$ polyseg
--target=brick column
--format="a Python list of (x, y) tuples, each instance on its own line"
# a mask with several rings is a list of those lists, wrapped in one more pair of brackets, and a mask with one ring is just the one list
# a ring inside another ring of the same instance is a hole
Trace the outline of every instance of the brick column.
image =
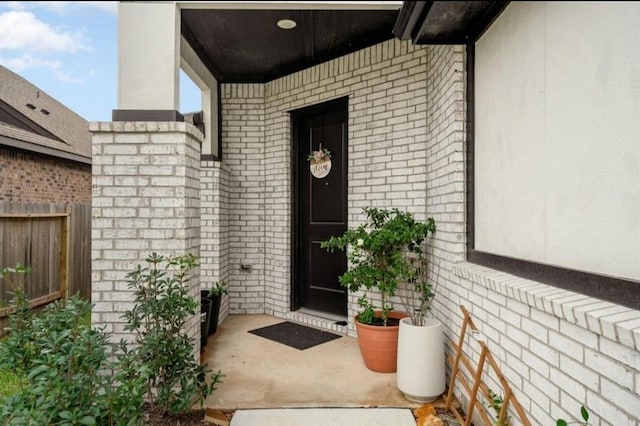
[[(229, 197), (230, 190), (229, 169), (225, 164), (219, 161), (202, 161), (201, 166), (201, 228), (200, 232), (201, 238), (201, 286), (203, 290), (210, 289), (213, 283), (217, 281), (229, 281)], [(229, 295), (222, 296), (219, 318), (219, 322), (223, 321), (229, 313)]]
[[(124, 330), (123, 313), (131, 308), (133, 296), (126, 283), (126, 274), (140, 264), (145, 265), (145, 258), (153, 252), (164, 255), (178, 255), (188, 253), (200, 257), (200, 155), (201, 133), (190, 124), (175, 122), (114, 122), (110, 123), (91, 123), (93, 151), (92, 186), (92, 301), (94, 305), (91, 318), (94, 325), (106, 327), (116, 342), (121, 338), (131, 341), (134, 337)], [(194, 354), (199, 354), (200, 311), (188, 321), (187, 332), (195, 341)], [(195, 268), (190, 284), (190, 294), (199, 300), (200, 270)]]

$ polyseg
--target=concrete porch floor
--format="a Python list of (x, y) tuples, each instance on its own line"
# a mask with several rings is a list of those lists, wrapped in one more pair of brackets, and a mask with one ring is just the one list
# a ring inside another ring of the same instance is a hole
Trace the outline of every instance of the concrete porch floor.
[(269, 408), (318, 407), (383, 407), (414, 408), (420, 405), (406, 399), (397, 388), (395, 373), (376, 373), (367, 369), (362, 361), (356, 338), (345, 336), (311, 348), (300, 350), (248, 333), (249, 330), (278, 323), (286, 320), (266, 315), (229, 315), (219, 327), (216, 333), (209, 337), (206, 348), (202, 352), (202, 361), (215, 371), (220, 370), (224, 376), (217, 388), (206, 400), (206, 407), (222, 410)]

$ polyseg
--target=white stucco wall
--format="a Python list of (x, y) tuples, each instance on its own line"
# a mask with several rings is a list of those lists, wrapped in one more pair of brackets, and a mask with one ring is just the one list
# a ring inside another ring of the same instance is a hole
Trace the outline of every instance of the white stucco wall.
[(217, 82), (211, 73), (202, 62), (193, 49), (186, 41), (184, 37), (180, 37), (180, 61), (182, 69), (201, 91), (201, 99), (203, 119), (206, 128), (200, 154), (207, 155), (218, 155), (218, 147), (219, 143), (218, 138), (218, 87)]
[(118, 7), (118, 96), (117, 109), (126, 110), (179, 110), (180, 23), (180, 19), (175, 2), (119, 2)]
[(640, 185), (638, 136), (640, 132), (640, 30), (640, 3), (604, 2), (517, 2), (511, 4), (477, 43), (475, 75), (475, 205), (476, 233), (475, 248), (482, 251), (580, 270), (640, 280)]

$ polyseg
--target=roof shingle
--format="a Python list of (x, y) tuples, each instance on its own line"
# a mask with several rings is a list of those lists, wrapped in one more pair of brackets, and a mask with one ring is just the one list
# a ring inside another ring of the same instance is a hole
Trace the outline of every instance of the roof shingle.
[(17, 128), (0, 122), (0, 135), (14, 139), (18, 138), (29, 143), (43, 146), (43, 147), (91, 159), (91, 135), (88, 122), (80, 116), (25, 79), (4, 67), (0, 65), (0, 99), (15, 110), (65, 143), (60, 142), (53, 139)]

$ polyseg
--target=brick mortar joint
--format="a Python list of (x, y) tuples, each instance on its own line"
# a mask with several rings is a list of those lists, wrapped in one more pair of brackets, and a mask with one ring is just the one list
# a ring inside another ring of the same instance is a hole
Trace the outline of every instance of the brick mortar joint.
[(154, 134), (171, 133), (185, 133), (189, 135), (200, 143), (202, 142), (204, 138), (200, 130), (190, 123), (182, 122), (158, 122), (151, 121), (147, 122), (89, 122), (89, 130), (94, 134), (98, 134), (121, 133), (126, 134), (135, 133), (150, 133)]
[[(561, 289), (563, 294), (539, 295), (533, 292), (531, 288), (520, 288), (519, 285), (528, 284), (536, 284), (536, 290), (542, 288), (554, 289), (558, 288), (540, 282), (518, 277), (511, 274), (468, 262), (453, 263), (452, 270), (455, 276), (465, 279), (470, 280), (489, 289), (497, 292), (505, 297), (513, 299), (508, 289), (518, 296), (515, 299), (538, 311), (542, 311), (555, 317), (567, 321), (572, 324), (594, 333), (601, 337), (610, 339), (602, 331), (604, 327), (612, 327), (617, 330), (621, 330), (635, 334), (640, 335), (640, 327), (627, 327), (618, 323), (609, 321), (604, 317), (592, 316), (589, 311), (581, 313), (597, 322), (599, 330), (589, 326), (585, 327), (576, 321), (576, 309), (567, 302), (567, 308), (571, 311), (572, 317), (567, 316), (562, 302), (558, 302), (554, 299), (573, 295), (583, 297), (585, 301), (590, 300), (594, 303), (607, 303), (612, 307), (621, 306), (613, 303), (604, 301), (568, 290)], [(637, 350), (634, 346), (626, 343), (619, 338), (620, 333), (616, 332), (615, 342), (633, 350)], [(559, 315), (553, 308), (547, 308), (557, 303), (562, 306), (563, 315)], [(530, 302), (531, 298), (548, 303), (540, 303), (541, 307)], [(638, 311), (622, 307), (632, 313)], [(599, 306), (594, 310), (602, 310), (603, 306)]]

